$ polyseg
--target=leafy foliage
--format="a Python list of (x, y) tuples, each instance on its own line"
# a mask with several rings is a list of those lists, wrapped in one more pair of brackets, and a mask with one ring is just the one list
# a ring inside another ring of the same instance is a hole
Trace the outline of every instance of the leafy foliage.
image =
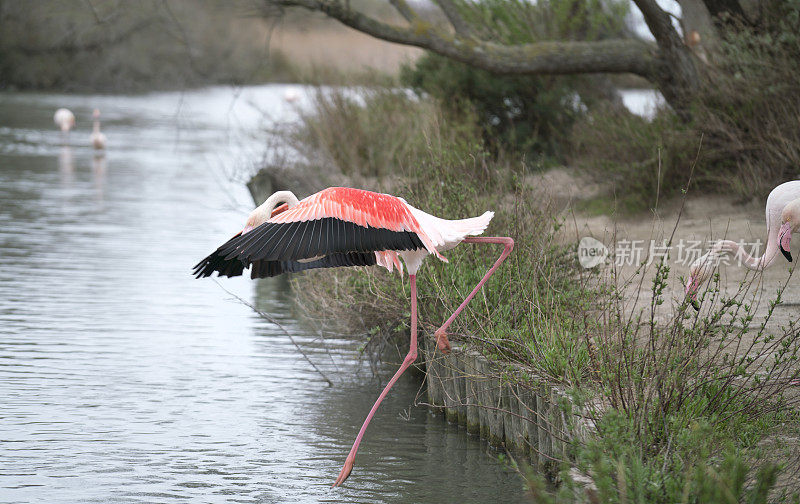
[(611, 107), (596, 107), (576, 123), (572, 133), (572, 161), (600, 179), (614, 183), (615, 195), (623, 210), (638, 211), (653, 207), (658, 198), (672, 195), (687, 182), (692, 160), (702, 138), (702, 157), (693, 178), (694, 185), (701, 190), (734, 193), (744, 200), (763, 197), (777, 184), (797, 176), (797, 168), (800, 164), (800, 129), (796, 120), (800, 115), (800, 89), (796, 77), (800, 72), (800, 38), (797, 28), (800, 24), (800, 2), (767, 2), (757, 23), (751, 24), (735, 19), (724, 19), (720, 52), (713, 57), (718, 71), (710, 72), (691, 108), (692, 122), (680, 121), (669, 109), (660, 110), (651, 122)]
[(539, 2), (528, 2), (521, 0), (487, 0), (480, 2), (473, 2), (459, 0), (454, 3), (471, 29), (484, 39), (507, 45), (518, 45), (542, 40), (563, 39), (598, 40), (620, 36), (626, 32), (625, 19), (629, 9), (629, 3), (620, 1), (580, 0), (551, 0)]
[(800, 87), (796, 78), (800, 71), (800, 2), (795, 0), (784, 2), (765, 2), (759, 22), (753, 26), (734, 19), (728, 20), (728, 29), (723, 32), (722, 53), (717, 63), (721, 70), (712, 74), (701, 93), (702, 99), (694, 103), (695, 128), (705, 133), (708, 150), (708, 162), (713, 165), (714, 177), (708, 177), (714, 186), (734, 190), (745, 199), (757, 195), (766, 195), (772, 187), (789, 178), (795, 178), (800, 160), (800, 130), (797, 119), (800, 115)]
[(558, 156), (564, 153), (565, 139), (573, 122), (582, 115), (582, 108), (571, 79), (554, 77), (520, 76), (499, 76), (441, 56), (429, 53), (418, 59), (412, 67), (406, 66), (402, 69), (401, 81), (421, 93), (428, 93), (454, 110), (472, 108), (478, 116), (483, 133), (483, 142), (493, 150), (504, 149), (524, 153), (534, 159), (544, 156)]
[[(674, 113), (667, 109), (660, 110), (652, 121), (635, 115), (626, 110), (611, 106), (598, 106), (587, 116), (576, 123), (571, 134), (572, 142), (570, 160), (578, 167), (595, 179), (611, 186), (618, 208), (629, 213), (654, 207), (659, 200), (677, 194), (680, 188), (685, 187), (691, 166), (698, 149), (700, 135), (682, 123)], [(707, 173), (695, 173), (695, 180), (703, 180)]]
[[(429, 52), (401, 70), (401, 81), (406, 85), (437, 98), (447, 107), (459, 109), (472, 108), (479, 117), (485, 145), (492, 151), (509, 150), (535, 160), (551, 157), (563, 159), (571, 126), (595, 100), (597, 92), (591, 88), (598, 82), (587, 77), (497, 75)], [(598, 1), (558, 0), (536, 2), (490, 0), (483, 2), (457, 2), (459, 10), (472, 30), (484, 39), (507, 45), (518, 45), (542, 40), (563, 39), (597, 40), (619, 35), (625, 31), (624, 20), (629, 4), (620, 1), (602, 2)]]

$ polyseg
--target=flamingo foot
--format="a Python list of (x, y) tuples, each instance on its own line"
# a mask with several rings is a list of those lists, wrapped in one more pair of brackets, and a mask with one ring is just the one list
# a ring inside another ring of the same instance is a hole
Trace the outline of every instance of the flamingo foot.
[(349, 476), (352, 470), (354, 463), (354, 457), (348, 456), (342, 468), (336, 481), (332, 486), (332, 488), (340, 486)]
[(451, 345), (447, 336), (447, 333), (441, 328), (434, 333), (438, 348), (442, 353), (446, 354), (450, 353), (451, 349)]

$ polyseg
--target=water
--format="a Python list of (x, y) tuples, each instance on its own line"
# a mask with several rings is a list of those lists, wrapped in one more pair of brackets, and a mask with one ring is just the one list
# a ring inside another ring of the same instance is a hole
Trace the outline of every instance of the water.
[(666, 106), (666, 101), (663, 96), (658, 90), (652, 89), (625, 89), (619, 91), (624, 105), (627, 108), (633, 113), (651, 121), (656, 115), (659, 109)]
[[(348, 338), (310, 334), (293, 318), (291, 297), (285, 279), (224, 279), (220, 285), (278, 318), (312, 360), (336, 383), (330, 389), (282, 332), (235, 300), (212, 280), (193, 280), (189, 268), (240, 227), (252, 203), (236, 176), (260, 158), (267, 139), (259, 130), (263, 110), (280, 119), (292, 118), (280, 85), (235, 90), (224, 88), (133, 96), (81, 96), (7, 93), (0, 95), (0, 502), (461, 502), (524, 502), (520, 478), (497, 462), (495, 452), (414, 404), (420, 382), (407, 376), (394, 388), (371, 425), (346, 488), (330, 489), (361, 423), (393, 365), (377, 379), (356, 358), (355, 344)], [(109, 146), (107, 155), (97, 158), (88, 146), (91, 109), (99, 106)], [(55, 108), (70, 107), (79, 120), (65, 147), (51, 119)]]

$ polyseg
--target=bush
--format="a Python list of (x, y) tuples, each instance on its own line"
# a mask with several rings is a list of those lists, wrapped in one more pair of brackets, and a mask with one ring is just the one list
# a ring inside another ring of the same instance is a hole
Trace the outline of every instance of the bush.
[[(619, 208), (625, 212), (635, 212), (654, 207), (660, 198), (672, 196), (686, 186), (691, 166), (697, 152), (700, 139), (699, 135), (681, 122), (675, 114), (666, 109), (661, 109), (652, 121), (635, 115), (625, 109), (614, 106), (598, 106), (582, 120), (577, 122), (571, 134), (572, 143), (571, 162), (596, 180), (610, 185)], [(704, 175), (697, 174), (695, 181)]]
[(782, 2), (765, 2), (760, 22), (757, 26), (746, 25), (730, 20), (731, 29), (725, 32), (719, 64), (721, 68), (706, 84), (702, 92), (703, 99), (694, 105), (693, 114), (696, 120), (696, 128), (705, 133), (709, 164), (713, 164), (715, 177), (709, 174), (710, 186), (731, 189), (745, 198), (767, 194), (776, 184), (798, 177), (800, 164), (800, 86), (796, 77), (800, 74), (800, 1)]
[(575, 120), (581, 116), (583, 110), (574, 85), (575, 78), (526, 76), (500, 76), (429, 52), (420, 58), (411, 66), (404, 66), (401, 71), (401, 82), (420, 93), (426, 93), (436, 98), (444, 105), (458, 110), (466, 108), (472, 108), (479, 118), (485, 144), (493, 151), (506, 150), (524, 154), (533, 159), (563, 156), (568, 131)]
[[(703, 309), (697, 313), (687, 307), (687, 300), (667, 304), (669, 268), (662, 263), (655, 266), (648, 306), (632, 310), (625, 295), (608, 296), (606, 305), (596, 313), (600, 322), (592, 330), (594, 348), (592, 363), (597, 391), (601, 394), (603, 406), (589, 409), (589, 416), (597, 419), (595, 440), (578, 449), (584, 469), (593, 476), (600, 492), (615, 496), (602, 502), (624, 502), (623, 495), (633, 502), (738, 502), (747, 495), (748, 502), (763, 502), (775, 481), (778, 467), (764, 460), (758, 445), (766, 435), (796, 433), (798, 416), (791, 381), (800, 375), (797, 365), (800, 352), (796, 319), (784, 327), (767, 329), (791, 276), (782, 284), (762, 321), (754, 318), (761, 294), (757, 277), (751, 275), (730, 295), (720, 293), (718, 276), (701, 296)], [(633, 287), (635, 296), (648, 297), (639, 287)], [(619, 290), (638, 284), (634, 278)], [(761, 472), (756, 476), (748, 468), (752, 466)]]
[(765, 504), (776, 483), (778, 468), (775, 464), (766, 463), (753, 472), (746, 457), (731, 444), (713, 450), (708, 440), (716, 437), (713, 429), (706, 423), (700, 422), (678, 430), (671, 446), (654, 455), (648, 456), (642, 448), (648, 448), (636, 439), (637, 426), (624, 415), (612, 412), (603, 417), (599, 425), (600, 434), (580, 452), (578, 464), (591, 474), (596, 487), (589, 502), (646, 504), (661, 503), (736, 504), (742, 502)]
[(639, 211), (653, 207), (659, 196), (669, 196), (685, 185), (702, 137), (701, 161), (694, 172), (693, 186), (703, 191), (734, 193), (744, 200), (765, 197), (776, 184), (798, 177), (800, 162), (800, 87), (796, 78), (800, 71), (800, 2), (766, 2), (763, 14), (755, 26), (730, 19), (721, 20), (723, 39), (720, 52), (714, 58), (715, 71), (708, 74), (691, 107), (692, 122), (682, 123), (669, 109), (661, 110), (652, 122), (613, 107), (603, 106), (594, 108), (573, 127), (571, 161), (602, 181), (611, 181), (622, 211)]
[(314, 95), (314, 106), (310, 111), (302, 113), (299, 125), (288, 129), (288, 139), (298, 152), (302, 152), (307, 156), (317, 156), (320, 164), (329, 166), (350, 177), (374, 177), (403, 176), (408, 167), (426, 158), (431, 150), (454, 149), (459, 153), (475, 146), (477, 129), (470, 114), (459, 114), (459, 121), (449, 121), (438, 107), (429, 100), (414, 99), (403, 92), (382, 88), (375, 88), (355, 90), (320, 88)]
[[(571, 126), (598, 97), (608, 98), (614, 91), (603, 76), (545, 76), (498, 75), (428, 52), (413, 64), (402, 69), (401, 81), (419, 92), (424, 92), (440, 100), (445, 107), (472, 108), (478, 116), (486, 147), (492, 152), (507, 150), (536, 161), (551, 158), (562, 162), (568, 146), (568, 134)], [(597, 40), (623, 37), (628, 32), (624, 21), (629, 9), (628, 2), (617, 0), (550, 0), (546, 2), (529, 2), (517, 0), (487, 0), (479, 2), (467, 2), (458, 0), (455, 4), (465, 21), (479, 38), (510, 46), (549, 40)]]

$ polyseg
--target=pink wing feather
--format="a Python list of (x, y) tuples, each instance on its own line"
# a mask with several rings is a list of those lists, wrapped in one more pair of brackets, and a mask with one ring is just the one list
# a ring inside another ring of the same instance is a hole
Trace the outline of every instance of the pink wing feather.
[[(335, 218), (362, 226), (387, 229), (393, 231), (406, 231), (416, 233), (428, 252), (441, 258), (433, 242), (421, 228), (419, 223), (403, 200), (391, 195), (358, 189), (339, 187), (331, 187), (304, 198), (298, 205), (271, 218), (268, 222), (278, 223), (299, 222), (324, 218)], [(384, 261), (377, 255), (378, 260), (387, 264), (399, 264), (396, 252), (391, 256), (385, 257)]]

